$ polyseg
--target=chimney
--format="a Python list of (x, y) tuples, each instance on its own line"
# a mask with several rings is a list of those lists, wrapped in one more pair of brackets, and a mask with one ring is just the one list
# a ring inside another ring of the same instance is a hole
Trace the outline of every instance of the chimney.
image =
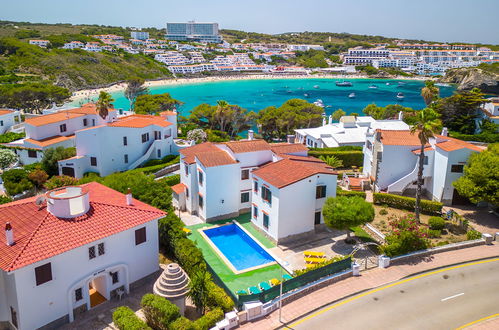
[(295, 135), (287, 135), (287, 143), (291, 144), (295, 143)]
[(254, 131), (252, 130), (248, 130), (248, 140), (254, 140)]
[(12, 227), (10, 223), (11, 222), (7, 222), (5, 226), (6, 243), (9, 247), (10, 246), (14, 245), (14, 235)]
[(447, 127), (443, 127), (441, 134), (443, 136), (447, 137), (448, 135), (448, 129)]
[(398, 120), (402, 121), (403, 119), (403, 111), (400, 111), (398, 115)]
[(333, 119), (331, 114), (330, 116), (329, 114), (328, 120), (328, 124), (332, 124)]
[(132, 198), (132, 193), (130, 188), (128, 188), (126, 196), (126, 204), (129, 205), (133, 205)]

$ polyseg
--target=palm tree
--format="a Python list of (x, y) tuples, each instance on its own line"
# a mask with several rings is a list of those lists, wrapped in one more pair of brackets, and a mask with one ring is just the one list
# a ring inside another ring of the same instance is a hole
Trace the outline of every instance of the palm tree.
[(110, 94), (104, 91), (101, 91), (97, 102), (96, 105), (97, 110), (100, 116), (104, 119), (105, 119), (108, 114), (108, 110), (109, 108), (113, 108), (113, 104), (112, 103), (114, 100)]
[(149, 91), (147, 87), (144, 86), (144, 79), (136, 77), (128, 79), (127, 82), (127, 86), (124, 93), (126, 98), (129, 100), (130, 104), (130, 109), (133, 110), (134, 108), (136, 98), (141, 95), (148, 94)]
[(433, 101), (439, 97), (439, 89), (435, 84), (435, 82), (431, 80), (427, 80), (426, 82), (425, 80), (425, 87), (423, 87), (421, 91), (421, 95), (423, 98), (427, 106), (431, 104)]
[(322, 160), (328, 165), (334, 169), (341, 167), (343, 167), (343, 161), (335, 156), (333, 155), (328, 157), (324, 156), (321, 156), (320, 159)]
[(420, 216), (420, 203), (422, 191), (424, 158), (425, 158), (424, 149), (434, 135), (437, 129), (441, 128), (441, 122), (439, 118), (440, 115), (432, 108), (426, 108), (417, 112), (415, 122), (411, 129), (411, 134), (417, 133), (421, 144), (420, 149), (418, 171), (417, 188), (416, 192), (415, 215), (416, 221), (419, 222)]
[(199, 312), (203, 314), (207, 303), (207, 299), (208, 291), (207, 283), (211, 281), (211, 277), (209, 273), (205, 270), (200, 270), (194, 274), (191, 278), (189, 285), (190, 291), (186, 294), (191, 300), (194, 304)]

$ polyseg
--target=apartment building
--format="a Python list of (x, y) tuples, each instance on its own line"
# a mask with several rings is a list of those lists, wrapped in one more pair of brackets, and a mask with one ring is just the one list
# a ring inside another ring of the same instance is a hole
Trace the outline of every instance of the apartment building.
[(17, 125), (21, 123), (21, 116), (20, 112), (12, 109), (0, 109), (0, 134), (3, 134), (15, 129), (15, 125)]
[(38, 46), (44, 48), (46, 48), (50, 43), (50, 41), (49, 40), (45, 40), (31, 39), (33, 40), (29, 40), (29, 44)]
[(143, 31), (132, 31), (130, 34), (130, 36), (132, 39), (145, 40), (149, 39), (149, 32)]
[(219, 30), (218, 23), (203, 23), (190, 21), (185, 23), (167, 23), (167, 28), (166, 38), (170, 40), (181, 41), (192, 41), (214, 43), (219, 43), (223, 40), (219, 34)]

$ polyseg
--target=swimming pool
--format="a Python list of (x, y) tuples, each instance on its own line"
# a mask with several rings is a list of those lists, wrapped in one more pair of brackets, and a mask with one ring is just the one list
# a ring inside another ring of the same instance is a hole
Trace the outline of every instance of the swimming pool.
[(221, 257), (235, 273), (239, 273), (263, 267), (272, 264), (276, 262), (274, 258), (236, 223), (233, 223), (212, 228), (205, 229), (201, 231), (205, 236), (208, 241)]

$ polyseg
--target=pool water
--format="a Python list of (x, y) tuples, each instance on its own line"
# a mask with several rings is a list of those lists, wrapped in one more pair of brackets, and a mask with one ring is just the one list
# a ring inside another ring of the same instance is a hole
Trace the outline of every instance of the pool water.
[(238, 272), (240, 271), (270, 263), (276, 260), (268, 253), (244, 231), (237, 224), (230, 224), (204, 230), (205, 234), (228, 260)]

